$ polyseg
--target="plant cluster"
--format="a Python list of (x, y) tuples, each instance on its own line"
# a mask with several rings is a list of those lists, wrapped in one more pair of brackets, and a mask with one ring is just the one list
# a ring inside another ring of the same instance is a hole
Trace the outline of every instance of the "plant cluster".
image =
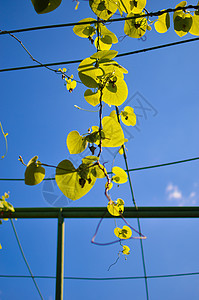
[[(82, 153), (87, 147), (90, 151), (90, 155), (83, 158), (81, 163), (76, 169), (70, 160), (66, 159), (62, 161), (57, 165), (55, 179), (58, 186), (65, 196), (75, 201), (88, 193), (94, 185), (97, 179), (105, 178), (106, 180), (104, 193), (108, 201), (107, 209), (109, 213), (115, 217), (122, 217), (123, 221), (124, 203), (123, 199), (112, 200), (110, 191), (114, 183), (119, 185), (128, 181), (127, 173), (121, 167), (115, 166), (111, 169), (114, 176), (110, 177), (105, 167), (100, 161), (102, 152), (104, 147), (118, 147), (118, 152), (126, 158), (126, 152), (125, 145), (128, 141), (125, 137), (121, 126), (121, 122), (127, 126), (136, 126), (136, 116), (132, 107), (127, 106), (120, 110), (120, 106), (124, 103), (128, 96), (128, 88), (124, 78), (128, 71), (115, 60), (118, 52), (114, 50), (110, 50), (113, 44), (118, 42), (117, 36), (106, 27), (106, 22), (111, 21), (111, 17), (115, 14), (117, 10), (124, 19), (124, 34), (133, 38), (141, 38), (147, 31), (151, 31), (153, 23), (157, 32), (164, 33), (170, 28), (170, 14), (173, 10), (173, 24), (175, 32), (181, 37), (189, 32), (194, 35), (199, 35), (199, 6), (187, 6), (187, 1), (182, 1), (172, 10), (163, 10), (154, 14), (147, 11), (146, 7), (146, 0), (89, 0), (90, 7), (96, 16), (96, 18), (86, 18), (80, 21), (73, 29), (74, 33), (81, 38), (85, 38), (96, 47), (96, 52), (89, 57), (85, 58), (78, 66), (78, 74), (81, 82), (86, 88), (84, 95), (85, 101), (99, 110), (99, 118), (96, 124), (92, 125), (88, 130), (81, 133), (75, 130), (70, 132), (67, 137), (66, 142), (70, 154), (75, 154)], [(26, 166), (25, 177), (25, 183), (28, 185), (35, 185), (41, 183), (45, 176), (45, 164), (40, 162), (37, 155), (26, 164), (24, 163), (22, 158), (18, 159)], [(57, 8), (60, 4), (62, 0), (31, 0), (37, 13), (47, 13)], [(123, 228), (115, 227), (114, 232), (115, 236), (119, 238), (119, 241), (132, 238), (132, 227), (127, 224)], [(77, 81), (73, 79), (73, 74), (69, 77), (65, 75), (66, 69), (58, 69), (62, 73), (62, 77), (66, 82), (67, 90), (71, 93), (76, 86)], [(104, 116), (103, 108), (106, 104), (113, 109), (108, 116)], [(129, 246), (123, 245), (122, 253), (128, 255), (130, 252)], [(154, 20), (149, 19), (154, 16), (159, 17)], [(139, 238), (143, 238), (142, 234), (138, 232)], [(195, 9), (190, 13), (189, 8)]]

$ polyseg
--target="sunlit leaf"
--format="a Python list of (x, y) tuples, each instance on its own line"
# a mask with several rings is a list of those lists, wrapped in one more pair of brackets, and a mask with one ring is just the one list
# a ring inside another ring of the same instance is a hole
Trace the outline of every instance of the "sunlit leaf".
[(62, 0), (31, 0), (35, 10), (38, 14), (41, 14), (48, 13), (54, 10), (60, 5)]
[(89, 89), (85, 91), (84, 96), (85, 100), (91, 105), (94, 106), (94, 107), (100, 103), (99, 98), (100, 100), (100, 93), (99, 89), (97, 92), (91, 92), (93, 91)]
[(105, 137), (102, 141), (102, 147), (118, 147), (124, 144), (124, 135), (121, 127), (119, 123), (115, 121), (112, 117), (107, 116), (102, 119), (102, 126)]
[(124, 211), (124, 201), (121, 199), (117, 199), (117, 202), (111, 201), (108, 203), (107, 208), (110, 214), (114, 216), (120, 216)]
[[(87, 38), (93, 36), (95, 34), (96, 30), (94, 27), (94, 24), (91, 25), (87, 24), (81, 24), (83, 25), (78, 25), (74, 26), (73, 30), (75, 34), (83, 38)], [(96, 21), (95, 19), (91, 18), (86, 18), (78, 22), (79, 23), (85, 22), (89, 22)]]
[(118, 52), (119, 51), (111, 50), (102, 50), (104, 51), (99, 51), (90, 56), (91, 59), (99, 60), (99, 63), (103, 63), (108, 61), (117, 56)]
[(170, 25), (170, 17), (169, 13), (165, 13), (165, 14), (159, 16), (157, 21), (155, 22), (154, 26), (157, 32), (162, 33), (168, 32), (166, 31), (169, 29)]
[(90, 58), (85, 58), (80, 64), (78, 68), (79, 74), (80, 79), (84, 85), (90, 88), (97, 88), (98, 86), (99, 81), (97, 77), (103, 75), (103, 71), (97, 65), (95, 60)]
[(72, 154), (77, 154), (82, 152), (86, 149), (87, 145), (87, 142), (85, 138), (80, 135), (78, 131), (72, 131), (68, 134), (66, 142), (68, 149), (71, 155)]
[(111, 1), (107, 0), (89, 0), (89, 4), (94, 13), (100, 18), (104, 20), (108, 20), (116, 11), (118, 7), (117, 8), (117, 4), (115, 4), (114, 0)]
[(124, 225), (122, 229), (121, 229), (118, 227), (117, 226), (114, 230), (114, 233), (118, 238), (123, 239), (128, 239), (132, 236), (132, 232), (130, 228), (131, 227), (125, 226)]
[(124, 245), (123, 244), (123, 248), (122, 253), (125, 255), (129, 255), (130, 253), (130, 248), (128, 246)]
[(94, 167), (89, 167), (85, 165), (84, 164), (80, 165), (78, 169), (75, 169), (72, 163), (68, 160), (63, 160), (63, 161), (59, 163), (56, 169), (56, 174), (55, 179), (58, 186), (63, 193), (66, 197), (72, 200), (76, 200), (82, 197), (90, 191), (90, 190), (93, 186), (96, 180), (96, 178), (92, 173), (92, 168)]
[(103, 88), (103, 93), (102, 100), (109, 105), (114, 105), (119, 106), (124, 103), (124, 102), (127, 98), (128, 94), (128, 89), (126, 83), (123, 79), (119, 78), (118, 77), (116, 82), (114, 82), (111, 80), (108, 81), (104, 89)]
[(45, 170), (41, 165), (40, 161), (38, 161), (38, 156), (35, 156), (28, 162), (27, 167), (25, 173), (25, 184), (30, 185), (36, 185), (43, 181), (43, 180), (45, 176)]
[(192, 15), (192, 21), (193, 19), (192, 25), (189, 31), (190, 34), (197, 36), (199, 36), (199, 14), (194, 13), (193, 17)]
[(112, 182), (113, 181), (118, 184), (122, 184), (127, 182), (128, 178), (128, 177), (126, 173), (122, 168), (116, 166), (112, 168), (112, 173), (115, 174), (112, 178)]
[(140, 14), (145, 7), (146, 5), (146, 0), (133, 0), (135, 1), (130, 1), (130, 9), (132, 13), (136, 14)]
[[(142, 37), (145, 33), (147, 28), (147, 22), (146, 18), (139, 18), (141, 17), (133, 19), (127, 20), (125, 21), (124, 30), (125, 34), (133, 38), (138, 38)], [(126, 17), (131, 17), (135, 16), (136, 17), (138, 15), (131, 13)]]
[(123, 109), (125, 110), (121, 112), (121, 119), (124, 124), (128, 126), (135, 126), (136, 124), (136, 116), (134, 112), (134, 109), (132, 108), (133, 107), (127, 106)]

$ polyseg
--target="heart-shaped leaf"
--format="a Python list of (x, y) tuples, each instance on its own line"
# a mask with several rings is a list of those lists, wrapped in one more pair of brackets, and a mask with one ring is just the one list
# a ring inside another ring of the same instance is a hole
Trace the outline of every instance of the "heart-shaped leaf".
[(43, 181), (43, 180), (45, 176), (45, 170), (41, 165), (41, 164), (38, 160), (38, 156), (34, 156), (28, 163), (27, 166), (25, 173), (25, 184), (30, 185), (36, 185)]
[(120, 216), (122, 212), (123, 214), (124, 210), (124, 201), (121, 199), (117, 199), (117, 200), (116, 204), (114, 201), (108, 203), (107, 208), (110, 214), (114, 216)]
[(128, 178), (128, 177), (126, 173), (122, 168), (116, 166), (112, 168), (112, 173), (116, 174), (112, 177), (112, 181), (113, 181), (118, 184), (122, 184), (127, 182)]
[(76, 35), (81, 37), (83, 38), (87, 38), (93, 36), (95, 34), (96, 30), (93, 26), (94, 26), (93, 22), (92, 25), (86, 24), (81, 24), (83, 22), (91, 22), (96, 21), (95, 19), (91, 18), (86, 18), (78, 22), (80, 24), (78, 25), (74, 26), (73, 30)]
[(87, 142), (85, 138), (80, 135), (78, 131), (72, 131), (68, 134), (67, 139), (67, 141), (66, 141), (68, 149), (71, 155), (72, 154), (77, 154), (82, 152), (86, 149), (87, 145)]
[[(138, 17), (138, 18), (127, 20), (125, 22), (124, 30), (125, 34), (133, 38), (138, 38), (142, 37), (145, 33), (147, 28), (147, 20), (144, 18), (142, 18)], [(127, 17), (131, 17), (136, 16), (135, 14), (131, 13), (127, 15)]]
[(127, 106), (123, 109), (125, 110), (121, 112), (121, 119), (124, 124), (128, 126), (135, 126), (136, 124), (136, 116), (134, 112), (134, 109), (132, 108), (133, 107)]
[(169, 29), (170, 25), (170, 17), (169, 13), (165, 13), (165, 14), (159, 16), (157, 21), (155, 22), (154, 26), (157, 32), (162, 33), (168, 32), (166, 31)]
[(130, 228), (131, 227), (129, 227), (125, 225), (122, 229), (118, 227), (117, 226), (114, 230), (114, 233), (118, 238), (123, 239), (128, 239), (132, 236), (132, 232)]
[(107, 116), (102, 119), (102, 126), (104, 135), (104, 139), (102, 139), (102, 147), (118, 147), (124, 144), (124, 134), (122, 129), (119, 123), (114, 118)]
[(96, 180), (96, 176), (93, 176), (92, 171), (93, 167), (85, 164), (80, 165), (78, 169), (75, 169), (75, 168), (72, 163), (68, 160), (63, 160), (63, 161), (59, 163), (56, 169), (56, 174), (55, 179), (58, 186), (65, 196), (72, 200), (76, 200), (82, 197), (90, 191), (90, 190), (93, 186)]

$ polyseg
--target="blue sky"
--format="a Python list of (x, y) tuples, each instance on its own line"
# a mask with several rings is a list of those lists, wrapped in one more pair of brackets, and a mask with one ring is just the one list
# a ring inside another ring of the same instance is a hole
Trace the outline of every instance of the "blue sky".
[[(129, 139), (127, 156), (130, 168), (150, 165), (189, 158), (198, 156), (199, 102), (198, 71), (198, 41), (182, 45), (115, 59), (130, 72), (125, 77), (129, 91), (126, 103), (134, 108), (138, 116), (137, 126), (133, 128), (126, 128), (125, 134)], [(23, 178), (25, 169), (18, 161), (18, 155), (22, 156), (25, 162), (36, 154), (43, 163), (57, 165), (62, 159), (73, 159), (77, 164), (82, 158), (78, 155), (71, 157), (66, 147), (66, 136), (72, 129), (84, 133), (91, 125), (98, 125), (97, 113), (91, 113), (77, 110), (74, 105), (90, 109), (83, 96), (85, 89), (80, 83), (71, 95), (66, 89), (60, 76), (45, 69), (37, 69), (0, 73), (1, 81), (0, 95), (1, 99), (0, 121), (8, 135), (8, 153), (5, 159), (0, 161), (0, 178)], [(132, 251), (126, 262), (122, 256), (117, 264), (107, 271), (108, 267), (115, 261), (120, 248), (118, 244), (107, 247), (98, 247), (90, 243), (99, 220), (65, 220), (66, 227), (65, 244), (65, 276), (88, 277), (110, 277), (143, 276), (139, 241), (129, 241), (128, 244)], [(173, 274), (199, 271), (198, 248), (198, 219), (146, 219), (141, 221), (142, 232), (147, 236), (144, 245), (147, 271), (147, 275)], [(138, 206), (199, 206), (199, 184), (198, 161), (195, 162), (131, 173), (136, 202)], [(71, 26), (67, 28), (44, 30), (16, 34), (34, 57), (43, 63), (83, 59), (95, 52), (95, 48), (89, 42), (74, 35)], [(18, 219), (15, 224), (22, 245), (33, 274), (55, 276), (56, 268), (56, 250), (57, 224), (56, 220), (24, 220)], [(10, 201), (15, 207), (86, 206), (107, 206), (107, 201), (104, 195), (104, 180), (99, 180), (91, 191), (81, 199), (73, 202), (64, 197), (53, 182), (43, 183), (34, 187), (27, 186), (22, 182), (1, 181), (0, 194), (10, 191)], [(94, 17), (87, 1), (82, 1), (76, 12), (74, 2), (64, 0), (58, 9), (46, 15), (37, 15), (30, 1), (12, 1), (12, 5), (6, 1), (0, 1), (0, 30), (8, 30), (44, 25), (76, 22), (87, 17)], [(87, 300), (93, 299), (130, 297), (141, 300), (146, 300), (144, 280), (95, 281), (65, 280), (64, 299), (75, 300), (83, 296)], [(155, 300), (198, 298), (199, 294), (198, 275), (189, 277), (153, 279), (148, 279), (150, 299)], [(0, 253), (0, 275), (28, 275), (11, 227), (10, 222), (4, 222), (0, 229), (0, 241), (3, 247)], [(172, 26), (166, 34), (158, 34), (154, 29), (146, 34), (146, 41), (138, 40), (127, 37), (111, 48), (121, 53), (177, 41), (194, 37), (189, 34), (183, 38), (179, 38)], [(34, 64), (19, 44), (8, 35), (0, 35), (0, 69)], [(31, 279), (16, 279), (0, 278), (0, 300), (19, 299), (40, 299)], [(55, 279), (37, 279), (44, 299), (49, 300), (54, 299), (55, 289)], [(113, 239), (114, 220), (104, 220), (97, 238), (101, 241), (109, 241)], [(112, 199), (124, 198), (126, 206), (132, 206), (129, 187), (126, 183), (119, 188), (115, 187), (111, 192)], [(152, 11), (175, 6), (179, 2), (155, 1), (147, 1), (147, 10)], [(118, 22), (108, 26), (118, 37), (123, 36), (123, 23)], [(103, 150), (103, 158), (110, 168), (115, 150), (110, 151)], [(77, 65), (66, 65), (68, 75), (77, 76)], [(123, 159), (117, 155), (115, 165), (124, 167)], [(54, 177), (54, 169), (46, 169), (47, 177)], [(4, 140), (0, 134), (0, 149), (4, 152)], [(104, 115), (110, 114), (111, 108), (105, 108)], [(128, 220), (136, 228), (136, 220)], [(189, 1), (188, 4), (197, 4)], [(148, 110), (143, 111), (141, 106)]]

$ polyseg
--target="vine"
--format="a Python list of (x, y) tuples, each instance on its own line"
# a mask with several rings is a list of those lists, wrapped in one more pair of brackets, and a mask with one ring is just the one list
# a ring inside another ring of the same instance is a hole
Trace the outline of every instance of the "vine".
[[(105, 178), (106, 180), (104, 192), (108, 202), (107, 207), (108, 212), (115, 217), (120, 217), (126, 224), (120, 229), (115, 221), (114, 235), (119, 239), (115, 241), (107, 243), (99, 243), (94, 241), (102, 220), (101, 218), (95, 233), (92, 239), (92, 243), (99, 245), (107, 245), (119, 242), (123, 249), (119, 251), (117, 260), (109, 268), (117, 262), (121, 253), (126, 256), (130, 254), (130, 249), (127, 245), (123, 245), (121, 241), (134, 238), (145, 239), (146, 237), (140, 232), (131, 227), (123, 217), (124, 207), (124, 200), (119, 197), (116, 201), (112, 200), (110, 191), (114, 183), (118, 185), (127, 183), (129, 176), (125, 145), (128, 141), (124, 135), (120, 122), (127, 126), (136, 126), (136, 116), (132, 107), (128, 106), (124, 107), (124, 110), (120, 111), (119, 107), (124, 103), (128, 96), (128, 88), (123, 76), (129, 72), (114, 59), (118, 53), (116, 50), (110, 50), (112, 45), (118, 42), (117, 36), (107, 28), (106, 24), (116, 12), (118, 10), (124, 21), (124, 31), (125, 35), (136, 39), (141, 38), (145, 35), (146, 31), (151, 31), (153, 23), (156, 31), (160, 33), (166, 33), (170, 27), (170, 13), (173, 12), (173, 22), (174, 30), (178, 36), (182, 37), (189, 32), (193, 35), (199, 35), (199, 3), (195, 6), (191, 5), (187, 6), (187, 2), (183, 1), (176, 5), (175, 9), (167, 9), (155, 13), (151, 13), (145, 8), (146, 4), (146, 0), (89, 0), (90, 8), (97, 17), (97, 19), (91, 18), (86, 18), (80, 21), (73, 29), (74, 33), (79, 37), (87, 39), (90, 43), (96, 47), (96, 52), (89, 57), (82, 60), (78, 67), (78, 73), (81, 83), (87, 88), (84, 93), (84, 98), (86, 102), (97, 109), (99, 116), (97, 124), (91, 126), (87, 132), (80, 133), (75, 130), (70, 132), (67, 137), (66, 142), (70, 154), (78, 154), (83, 152), (87, 147), (92, 154), (84, 157), (81, 164), (76, 169), (70, 160), (63, 160), (57, 166), (53, 166), (42, 163), (38, 160), (38, 156), (33, 157), (26, 166), (21, 156), (19, 159), (26, 167), (25, 174), (25, 183), (28, 185), (35, 185), (41, 183), (45, 176), (45, 171), (44, 166), (56, 168), (56, 172), (55, 179), (58, 186), (65, 196), (73, 200), (79, 199), (88, 193), (94, 185), (97, 179)], [(117, 166), (113, 166), (112, 171), (113, 176), (110, 178), (104, 165), (100, 163), (101, 155), (104, 147), (118, 147), (118, 153), (123, 154), (127, 169), (127, 173), (121, 168)], [(47, 13), (57, 8), (60, 4), (62, 0), (51, 0), (45, 1), (31, 0), (37, 13)], [(77, 81), (73, 79), (73, 74), (69, 78), (66, 74), (66, 69), (57, 70), (62, 73), (62, 77), (66, 82), (67, 90), (71, 93), (77, 85)], [(109, 116), (103, 116), (103, 111), (104, 105), (115, 106)], [(33, 60), (40, 64), (40, 62), (36, 61), (24, 46), (22, 46)], [(137, 233), (137, 237), (133, 237), (133, 231)], [(159, 18), (153, 20), (149, 19), (154, 16)], [(137, 207), (134, 197), (133, 198), (134, 206)], [(78, 7), (79, 1), (77, 1), (76, 10)], [(193, 9), (192, 13), (189, 9)]]

